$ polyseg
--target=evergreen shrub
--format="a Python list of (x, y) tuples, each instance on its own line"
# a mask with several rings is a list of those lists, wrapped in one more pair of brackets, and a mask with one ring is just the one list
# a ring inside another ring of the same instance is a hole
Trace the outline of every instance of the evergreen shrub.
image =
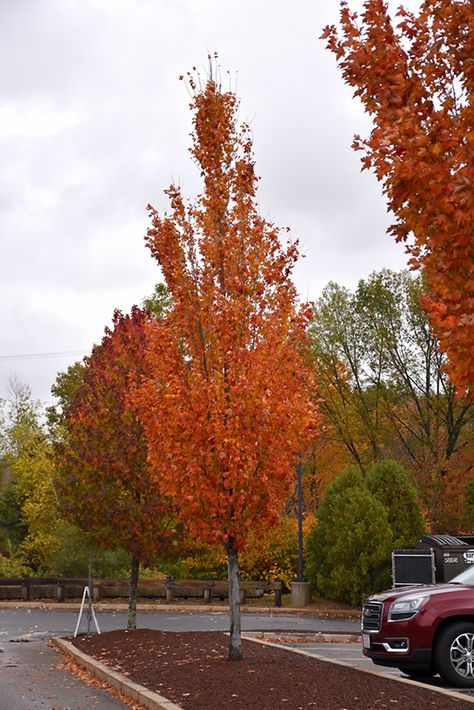
[(345, 469), (328, 485), (316, 513), (316, 523), (306, 539), (307, 558), (306, 573), (317, 596), (358, 605), (370, 594), (390, 586), (391, 576), (391, 553), (393, 549), (413, 546), (424, 531), (424, 525), (416, 497), (416, 493), (408, 473), (394, 461), (386, 460), (373, 465), (366, 475), (359, 467), (353, 466)]

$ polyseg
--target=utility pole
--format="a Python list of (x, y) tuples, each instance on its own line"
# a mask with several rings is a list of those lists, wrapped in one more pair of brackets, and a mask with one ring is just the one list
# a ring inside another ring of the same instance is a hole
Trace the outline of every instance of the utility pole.
[(298, 574), (297, 579), (291, 584), (291, 603), (293, 607), (303, 607), (308, 605), (311, 600), (311, 592), (310, 585), (307, 581), (304, 575), (303, 558), (303, 497), (302, 474), (302, 464), (300, 459), (296, 467), (297, 477), (297, 509), (298, 531)]
[(297, 467), (297, 506), (298, 528), (298, 575), (297, 582), (305, 582), (307, 581), (304, 575), (303, 566), (303, 513), (302, 509), (303, 505), (302, 478), (302, 467), (301, 462), (298, 462)]

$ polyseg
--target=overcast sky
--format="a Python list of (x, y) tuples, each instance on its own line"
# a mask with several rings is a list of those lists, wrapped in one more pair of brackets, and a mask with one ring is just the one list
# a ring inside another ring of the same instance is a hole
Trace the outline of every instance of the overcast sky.
[(1, 299), (0, 396), (7, 396), (9, 377), (15, 376), (31, 386), (34, 397), (51, 404), (50, 388), (58, 372), (89, 352), (94, 342), (99, 342), (115, 308), (127, 311), (151, 292), (161, 273), (142, 242), (147, 228), (146, 204), (165, 208), (164, 190), (173, 179), (181, 184), (185, 195), (192, 195), (200, 184), (188, 153), (190, 128), (189, 95), (178, 77), (195, 65), (205, 73), (207, 52), (218, 51), (225, 85), (227, 69), (241, 101), (240, 117), (252, 125), (257, 172), (261, 176), (259, 201), (262, 213), (280, 226), (290, 226), (305, 255), (293, 275), (302, 299), (315, 299), (329, 279), (351, 287), (375, 269), (405, 267), (405, 252), (385, 234), (388, 218), (380, 186), (370, 174), (360, 172), (359, 156), (350, 149), (353, 133), (368, 133), (369, 122), (343, 82), (332, 56), (319, 38), (324, 25), (338, 21), (337, 0), (135, 0), (0, 0), (0, 269)]

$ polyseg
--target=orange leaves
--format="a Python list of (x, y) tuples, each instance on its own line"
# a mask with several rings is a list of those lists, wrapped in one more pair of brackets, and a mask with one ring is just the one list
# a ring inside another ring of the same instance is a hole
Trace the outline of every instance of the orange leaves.
[[(459, 391), (472, 392), (474, 377), (474, 329), (471, 321), (474, 290), (474, 239), (473, 118), (472, 58), (474, 51), (474, 5), (467, 1), (441, 0), (434, 4), (426, 0), (422, 4), (418, 16), (400, 10), (398, 25), (394, 27), (384, 4), (379, 0), (369, 0), (365, 5), (362, 25), (357, 27), (345, 3), (341, 3), (341, 29), (327, 28), (323, 36), (329, 49), (335, 53), (345, 80), (351, 85), (374, 120), (375, 127), (367, 140), (354, 139), (354, 149), (364, 149), (363, 168), (372, 168), (381, 182), (396, 222), (389, 230), (398, 241), (405, 241), (412, 256), (411, 264), (424, 270), (430, 290), (430, 297), (424, 301), (428, 315), (450, 360), (450, 374)], [(447, 316), (440, 317), (439, 303), (447, 308)]]
[(248, 126), (237, 126), (237, 98), (210, 80), (202, 91), (196, 92), (192, 103), (194, 131), (192, 153), (204, 180), (204, 193), (183, 212), (181, 198), (171, 189), (172, 215), (164, 218), (154, 212), (147, 242), (163, 271), (174, 302), (163, 320), (147, 323), (146, 363), (150, 374), (132, 396), (146, 429), (150, 461), (164, 491), (178, 501), (182, 516), (193, 535), (209, 541), (231, 541), (236, 548), (243, 546), (256, 520), (272, 522), (292, 489), (297, 455), (318, 432), (319, 417), (310, 400), (314, 383), (305, 355), (305, 328), (309, 315), (308, 309), (296, 309), (296, 292), (289, 276), (298, 255), (296, 243), (281, 247), (278, 229), (258, 215), (255, 200), (256, 182)]

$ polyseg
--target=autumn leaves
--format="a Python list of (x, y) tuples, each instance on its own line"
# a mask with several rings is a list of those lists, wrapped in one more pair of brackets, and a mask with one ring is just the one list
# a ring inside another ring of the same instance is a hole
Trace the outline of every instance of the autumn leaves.
[(390, 232), (397, 241), (405, 242), (413, 267), (422, 269), (429, 292), (422, 302), (449, 361), (449, 372), (460, 393), (473, 397), (474, 365), (474, 138), (474, 5), (467, 0), (424, 0), (417, 15), (400, 9), (396, 26), (390, 17), (387, 4), (379, 0), (367, 0), (360, 20), (345, 4), (341, 6), (341, 28), (327, 27), (323, 35), (329, 48), (336, 56), (344, 79), (353, 89), (374, 121), (374, 128), (366, 140), (356, 139), (355, 148), (364, 151), (363, 167), (372, 169), (382, 185), (395, 220)]
[(192, 154), (203, 179), (204, 191), (195, 204), (186, 205), (177, 187), (168, 188), (172, 212), (161, 216), (154, 209), (147, 242), (164, 273), (173, 304), (164, 318), (149, 323), (146, 358), (153, 376), (135, 391), (134, 400), (141, 415), (149, 443), (149, 459), (164, 491), (179, 500), (180, 511), (193, 534), (204, 541), (221, 542), (232, 549), (244, 546), (250, 529), (277, 518), (293, 481), (296, 456), (317, 427), (317, 415), (310, 399), (313, 374), (304, 359), (306, 314), (297, 308), (295, 288), (288, 277), (297, 255), (294, 244), (285, 249), (279, 243), (278, 230), (258, 215), (255, 200), (256, 183), (248, 128), (237, 126), (237, 102), (234, 94), (222, 91), (211, 78), (202, 92), (197, 92), (193, 99), (194, 127)]

